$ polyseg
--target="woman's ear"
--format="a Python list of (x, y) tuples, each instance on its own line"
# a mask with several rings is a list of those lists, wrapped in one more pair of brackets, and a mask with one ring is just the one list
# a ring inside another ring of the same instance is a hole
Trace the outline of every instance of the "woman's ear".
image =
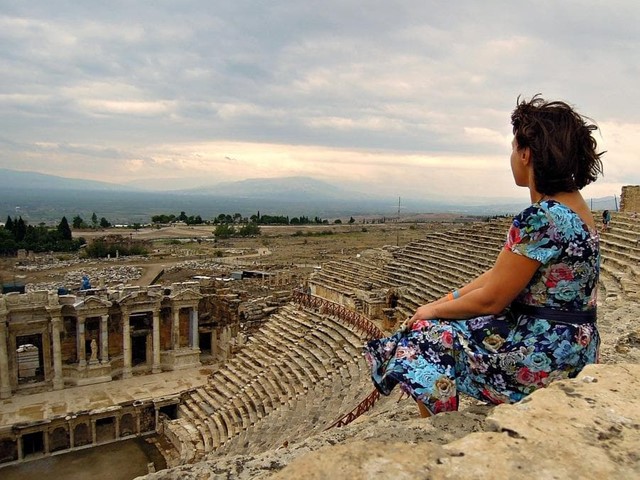
[(528, 146), (519, 150), (519, 157), (521, 161), (525, 167), (528, 167), (531, 162), (531, 150)]

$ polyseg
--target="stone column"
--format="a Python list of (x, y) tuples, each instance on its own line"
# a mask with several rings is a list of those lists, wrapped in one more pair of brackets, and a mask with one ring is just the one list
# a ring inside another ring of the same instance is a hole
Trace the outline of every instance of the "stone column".
[(179, 320), (180, 308), (176, 306), (173, 312), (172, 331), (172, 346), (173, 350), (178, 350), (180, 347), (180, 337)]
[(49, 433), (47, 430), (43, 430), (43, 453), (46, 455), (50, 453), (50, 444)]
[(69, 441), (70, 449), (73, 449), (75, 446), (75, 426), (70, 419), (68, 423), (69, 433)]
[(101, 363), (105, 364), (109, 362), (108, 347), (108, 321), (109, 315), (102, 315), (101, 318), (100, 343), (100, 359)]
[(80, 367), (86, 367), (86, 356), (85, 333), (85, 317), (81, 316), (77, 316), (77, 349), (78, 363)]
[(216, 359), (218, 352), (218, 346), (217, 333), (215, 329), (213, 329), (210, 334), (211, 336), (211, 354), (214, 359)]
[(132, 357), (131, 346), (130, 323), (129, 314), (128, 310), (122, 310), (122, 316), (123, 354), (123, 373), (122, 377), (123, 379), (132, 377)]
[(97, 435), (96, 420), (92, 418), (90, 422), (91, 428), (92, 444), (93, 446), (97, 445)]
[(224, 326), (221, 337), (221, 342), (223, 350), (223, 359), (228, 360), (230, 356), (230, 352), (231, 348), (230, 341), (231, 336), (229, 326)]
[(53, 390), (60, 390), (64, 388), (64, 382), (62, 374), (62, 359), (60, 337), (62, 319), (58, 317), (52, 317), (52, 333), (53, 355), (53, 368), (54, 372), (53, 381)]
[(9, 374), (9, 362), (7, 344), (7, 327), (6, 318), (0, 317), (0, 398), (9, 398), (11, 395), (11, 386)]
[(153, 348), (152, 373), (157, 373), (161, 372), (160, 361), (160, 329), (159, 314), (158, 310), (153, 310), (153, 321), (152, 340)]
[(191, 348), (195, 350), (199, 350), (199, 344), (198, 321), (198, 311), (195, 307), (190, 310), (190, 319), (191, 341)]
[(18, 460), (23, 460), (24, 456), (23, 450), (24, 452), (23, 445), (23, 439), (21, 435), (17, 437), (17, 446)]

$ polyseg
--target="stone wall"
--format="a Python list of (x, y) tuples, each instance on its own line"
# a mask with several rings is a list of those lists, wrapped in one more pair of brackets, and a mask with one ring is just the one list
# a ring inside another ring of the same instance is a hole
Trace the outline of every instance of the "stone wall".
[(636, 212), (640, 212), (640, 185), (628, 185), (622, 187), (622, 191), (620, 207), (620, 211), (625, 212), (631, 213)]

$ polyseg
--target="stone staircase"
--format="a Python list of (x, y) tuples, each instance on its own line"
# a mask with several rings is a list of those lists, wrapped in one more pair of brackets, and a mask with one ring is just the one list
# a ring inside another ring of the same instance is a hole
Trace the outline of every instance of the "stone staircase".
[[(177, 450), (176, 464), (191, 463), (202, 459), (204, 455), (232, 443), (224, 451), (242, 449), (245, 444), (254, 448), (271, 448), (283, 438), (296, 439), (309, 430), (308, 419), (316, 429), (332, 423), (343, 410), (353, 408), (367, 391), (363, 391), (362, 383), (370, 390), (371, 386), (362, 373), (365, 366), (361, 356), (362, 338), (348, 327), (330, 317), (300, 307), (294, 304), (288, 304), (266, 322), (263, 328), (251, 338), (243, 349), (210, 378), (208, 385), (183, 393), (176, 420), (164, 420), (164, 432)], [(264, 436), (264, 432), (280, 432)]]
[(601, 255), (602, 259), (601, 268), (601, 299), (605, 299), (629, 297), (638, 298), (640, 291), (638, 287), (640, 276), (640, 218), (621, 212), (613, 212), (610, 227), (607, 232), (601, 232)]
[(388, 275), (396, 285), (404, 286), (403, 295), (398, 301), (398, 309), (403, 317), (410, 316), (418, 306), (443, 296), (448, 292), (462, 285), (491, 267), (504, 243), (505, 236), (509, 223), (506, 219), (485, 223), (475, 223), (472, 228), (460, 228), (447, 232), (435, 232), (394, 252), (394, 260), (387, 265)]

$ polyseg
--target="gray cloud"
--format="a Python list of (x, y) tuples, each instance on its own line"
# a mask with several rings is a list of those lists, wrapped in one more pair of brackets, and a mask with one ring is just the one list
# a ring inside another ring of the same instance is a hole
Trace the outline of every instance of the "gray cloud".
[(508, 116), (517, 96), (542, 92), (545, 96), (566, 99), (600, 122), (616, 125), (640, 125), (635, 89), (640, 61), (640, 5), (633, 1), (462, 1), (458, 2), (418, 1), (399, 2), (331, 0), (324, 2), (271, 1), (87, 2), (4, 2), (0, 10), (0, 70), (0, 152), (0, 166), (31, 168), (47, 172), (47, 162), (32, 155), (43, 144), (57, 144), (56, 163), (62, 170), (65, 158), (96, 162), (96, 174), (110, 175), (98, 166), (108, 158), (113, 168), (125, 164), (147, 165), (143, 152), (158, 145), (210, 142), (243, 142), (385, 152), (392, 154), (508, 155)]

